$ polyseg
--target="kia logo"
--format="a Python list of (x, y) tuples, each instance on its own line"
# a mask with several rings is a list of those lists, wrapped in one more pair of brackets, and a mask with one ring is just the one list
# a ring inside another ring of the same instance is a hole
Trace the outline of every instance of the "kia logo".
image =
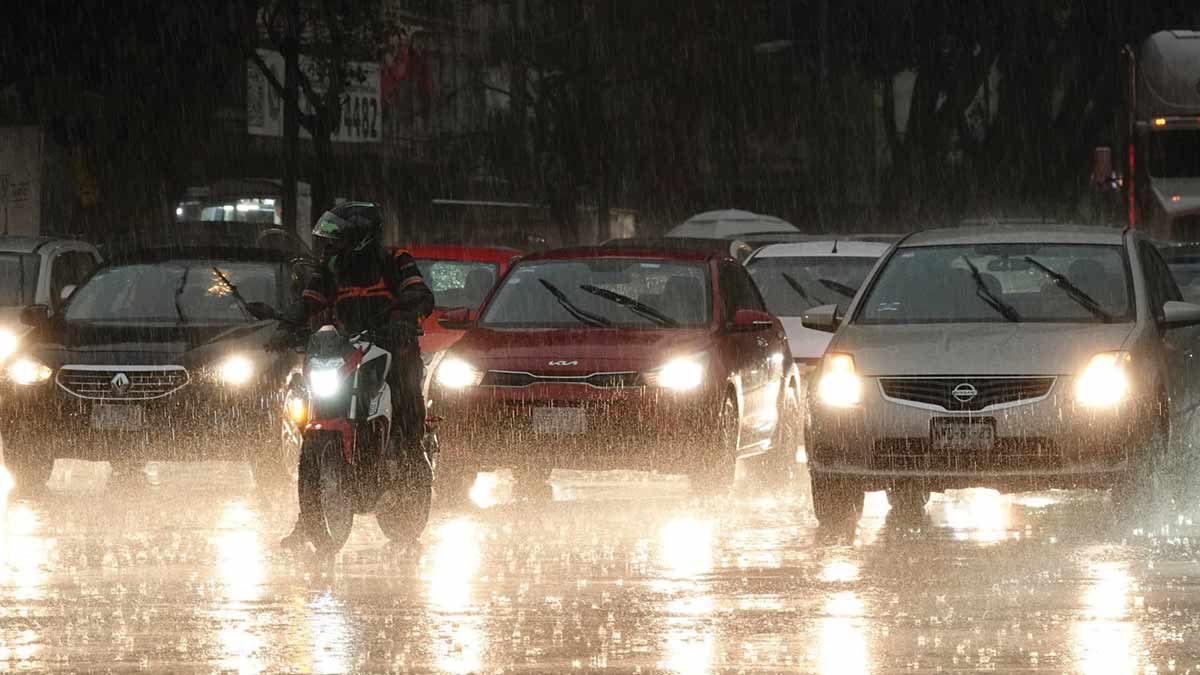
[(547, 364), (550, 366), (566, 367), (578, 365), (578, 361), (572, 360), (559, 360), (555, 361), (551, 361)]
[(110, 388), (112, 393), (117, 396), (123, 395), (128, 391), (130, 384), (130, 380), (126, 374), (122, 373), (118, 373), (110, 380)]
[(969, 383), (961, 383), (954, 388), (951, 393), (954, 399), (955, 399), (961, 403), (967, 403), (976, 397), (978, 393), (977, 389)]

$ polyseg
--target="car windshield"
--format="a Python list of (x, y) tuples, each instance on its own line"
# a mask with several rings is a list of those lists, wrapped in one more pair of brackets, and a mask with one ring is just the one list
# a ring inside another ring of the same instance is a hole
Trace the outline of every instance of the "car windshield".
[(799, 316), (812, 307), (831, 304), (839, 304), (845, 307), (863, 282), (877, 259), (872, 257), (763, 257), (752, 260), (747, 268), (761, 292), (770, 312), (778, 316)]
[(441, 309), (464, 307), (474, 310), (478, 308), (496, 281), (499, 269), (498, 264), (472, 261), (430, 260), (426, 259), (416, 261), (425, 281), (434, 294), (436, 306)]
[(39, 269), (39, 256), (30, 254), (0, 253), (0, 306), (9, 307), (22, 307), (35, 303)]
[(936, 246), (899, 249), (880, 272), (863, 302), (856, 322), (866, 324), (969, 323), (1017, 321), (1050, 323), (1061, 322), (1132, 321), (1134, 316), (1127, 263), (1123, 247), (1112, 245), (1024, 244), (991, 244), (968, 246)]
[(506, 278), (485, 310), (480, 322), (482, 326), (496, 328), (565, 328), (581, 326), (659, 328), (707, 326), (711, 312), (711, 296), (709, 270), (705, 264), (627, 259), (594, 259), (533, 261), (518, 264)]
[(263, 302), (278, 308), (278, 282), (280, 267), (277, 263), (212, 260), (183, 260), (149, 264), (128, 264), (101, 269), (72, 296), (65, 313), (67, 321), (126, 323), (130, 322), (219, 324), (251, 321), (225, 280), (237, 287), (238, 293), (248, 302)]

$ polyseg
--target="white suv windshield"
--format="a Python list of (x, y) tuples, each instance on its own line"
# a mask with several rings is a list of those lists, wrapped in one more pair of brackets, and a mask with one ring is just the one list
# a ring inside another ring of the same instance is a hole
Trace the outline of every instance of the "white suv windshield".
[(661, 261), (604, 258), (600, 259), (553, 260), (519, 263), (500, 286), (481, 319), (481, 326), (496, 328), (649, 327), (666, 328), (703, 326), (709, 324), (711, 297), (708, 267), (702, 263), (681, 263)]
[(871, 324), (1017, 322), (1069, 322), (1132, 321), (1134, 315), (1127, 261), (1122, 247), (1107, 245), (1027, 244), (990, 244), (986, 245), (903, 248), (895, 253), (875, 280), (857, 315), (856, 323)]
[(830, 304), (848, 305), (876, 261), (874, 257), (764, 257), (751, 260), (747, 268), (762, 294), (770, 312), (778, 316), (799, 316), (812, 307)]

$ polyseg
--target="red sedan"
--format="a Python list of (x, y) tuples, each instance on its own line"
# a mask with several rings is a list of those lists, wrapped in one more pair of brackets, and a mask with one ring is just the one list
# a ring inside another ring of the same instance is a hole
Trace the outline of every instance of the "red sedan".
[(437, 321), (447, 309), (466, 308), (472, 311), (477, 310), (497, 281), (520, 254), (516, 249), (497, 247), (476, 247), (452, 245), (432, 245), (407, 248), (416, 260), (426, 282), (435, 295), (435, 312), (422, 323), (424, 334), (420, 342), (422, 353), (431, 356), (446, 349), (461, 337), (463, 330), (445, 328)]
[(444, 325), (466, 329), (465, 335), (437, 362), (431, 394), (439, 415), (445, 416), (439, 474), (442, 491), (466, 490), (478, 469), (516, 468), (519, 481), (544, 482), (552, 468), (630, 468), (689, 474), (693, 484), (712, 490), (732, 483), (737, 459), (770, 452), (782, 465), (794, 461), (799, 427), (797, 375), (781, 323), (770, 315), (745, 269), (725, 253), (617, 248), (578, 248), (533, 254), (516, 262), (478, 313), (451, 310), (441, 318)]

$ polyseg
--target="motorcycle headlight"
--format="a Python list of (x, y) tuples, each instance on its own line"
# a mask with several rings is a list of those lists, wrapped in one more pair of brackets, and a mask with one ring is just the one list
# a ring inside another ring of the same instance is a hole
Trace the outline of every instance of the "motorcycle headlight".
[(218, 368), (219, 376), (224, 383), (231, 385), (242, 385), (250, 381), (253, 376), (255, 371), (253, 363), (246, 357), (240, 355), (236, 355), (227, 358), (219, 364)]
[(307, 407), (306, 402), (303, 398), (294, 396), (289, 396), (286, 402), (286, 408), (289, 418), (296, 424), (302, 424), (306, 421), (307, 415)]
[(862, 390), (861, 378), (856, 374), (854, 361), (852, 356), (848, 354), (834, 353), (826, 356), (821, 376), (818, 382), (817, 394), (820, 401), (825, 404), (832, 407), (852, 407), (857, 405), (861, 402)]
[(458, 389), (478, 385), (482, 380), (482, 373), (462, 359), (454, 357), (443, 358), (438, 366), (436, 374), (436, 381), (442, 386), (452, 389)]
[(1127, 396), (1129, 389), (1127, 368), (1132, 359), (1128, 352), (1118, 351), (1100, 353), (1093, 356), (1076, 380), (1075, 392), (1076, 400), (1081, 405), (1089, 407), (1105, 407), (1115, 405)]
[(340, 390), (342, 379), (343, 379), (337, 368), (312, 369), (309, 374), (309, 383), (312, 394), (321, 398), (327, 398), (336, 395)]
[(12, 331), (5, 329), (0, 329), (0, 361), (7, 360), (17, 349), (19, 342), (18, 336)]
[(688, 391), (693, 390), (700, 386), (704, 381), (706, 365), (704, 354), (696, 354), (673, 359), (661, 367), (648, 373), (646, 377), (648, 384), (676, 391)]
[(50, 379), (53, 370), (43, 364), (31, 358), (21, 358), (9, 365), (7, 369), (8, 376), (19, 385), (30, 385), (40, 383)]

